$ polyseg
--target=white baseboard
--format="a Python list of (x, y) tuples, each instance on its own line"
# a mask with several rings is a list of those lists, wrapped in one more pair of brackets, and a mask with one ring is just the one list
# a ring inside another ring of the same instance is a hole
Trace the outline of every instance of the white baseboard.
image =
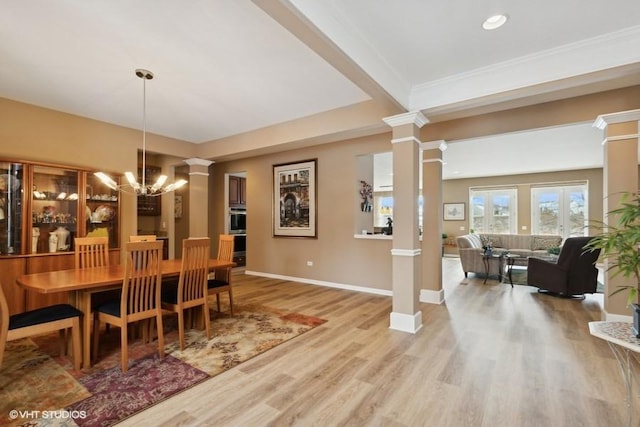
[[(309, 284), (360, 292), (386, 296), (392, 296), (393, 292), (389, 290), (378, 289), (332, 282), (323, 281), (312, 279), (297, 277), (255, 271), (245, 270), (244, 274), (275, 279), (292, 281)], [(421, 289), (419, 299), (420, 302), (435, 304), (442, 304), (445, 299), (444, 291), (443, 289), (436, 291), (424, 289)]]
[(418, 311), (413, 315), (405, 314), (403, 313), (391, 312), (390, 317), (390, 324), (389, 328), (395, 330), (411, 333), (417, 333), (422, 327), (422, 312)]
[(603, 308), (602, 312), (602, 316), (604, 321), (619, 322), (626, 322), (630, 323), (633, 322), (633, 316), (629, 316), (610, 313), (606, 312)]
[(387, 296), (392, 296), (392, 291), (380, 289), (351, 285), (339, 283), (323, 281), (312, 279), (297, 277), (276, 274), (246, 270), (245, 269), (245, 274), (250, 275), (269, 278), (291, 281), (328, 287), (341, 289)]
[(445, 299), (444, 288), (437, 291), (425, 289), (421, 289), (420, 292), (419, 301), (421, 302), (433, 304), (442, 304)]

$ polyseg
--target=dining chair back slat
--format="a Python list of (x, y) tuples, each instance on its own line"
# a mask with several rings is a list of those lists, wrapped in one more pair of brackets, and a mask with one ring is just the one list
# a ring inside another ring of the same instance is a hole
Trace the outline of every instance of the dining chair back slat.
[(74, 239), (75, 250), (74, 257), (75, 268), (87, 268), (105, 266), (109, 266), (108, 243), (108, 237), (84, 237)]
[(208, 294), (207, 290), (208, 264), (210, 248), (210, 238), (191, 238), (183, 240), (181, 269), (178, 281), (177, 288), (169, 288), (163, 291), (162, 305), (165, 310), (170, 310), (178, 314), (179, 337), (181, 350), (185, 348), (185, 310), (198, 307), (202, 312), (207, 338), (211, 339), (211, 330), (207, 298)]
[[(229, 296), (229, 300), (230, 314), (233, 315), (233, 294), (231, 280), (232, 268), (228, 267), (229, 268), (216, 269), (208, 281), (208, 293), (216, 295), (217, 308), (220, 312), (220, 293), (227, 292)], [(233, 262), (234, 242), (234, 235), (222, 234), (219, 237), (218, 254), (217, 259), (230, 262)]]
[(121, 364), (123, 373), (128, 370), (128, 324), (134, 322), (147, 319), (155, 319), (158, 338), (158, 352), (160, 357), (164, 357), (164, 344), (161, 302), (160, 298), (162, 278), (161, 271), (163, 241), (144, 241), (124, 243), (125, 259), (124, 276), (120, 300), (113, 303), (108, 302), (97, 308), (97, 314), (94, 318), (94, 356), (98, 356), (99, 326), (102, 321), (121, 327)]
[(157, 239), (156, 235), (132, 235), (128, 238), (130, 242), (142, 242), (147, 241), (152, 242), (157, 240)]

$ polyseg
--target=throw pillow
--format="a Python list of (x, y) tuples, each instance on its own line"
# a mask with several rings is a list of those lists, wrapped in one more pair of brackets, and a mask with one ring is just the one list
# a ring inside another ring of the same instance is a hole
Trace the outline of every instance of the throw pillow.
[(559, 247), (562, 239), (560, 237), (546, 236), (533, 236), (533, 250), (547, 250), (554, 247)]
[(497, 248), (502, 247), (501, 243), (501, 239), (497, 236), (493, 235), (481, 235), (482, 246), (484, 247), (489, 246), (494, 248), (499, 247)]

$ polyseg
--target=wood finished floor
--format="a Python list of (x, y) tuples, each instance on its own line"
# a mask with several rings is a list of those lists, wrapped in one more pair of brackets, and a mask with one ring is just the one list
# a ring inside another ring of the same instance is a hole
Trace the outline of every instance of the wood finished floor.
[(534, 287), (507, 285), (472, 277), (465, 279), (457, 259), (445, 258), (442, 263), (446, 301), (443, 305), (421, 304), (424, 327), (415, 335), (388, 329), (392, 298), (285, 281), (240, 275), (235, 276), (235, 295), (238, 300), (251, 301), (327, 319), (327, 323), (120, 423), (129, 426), (488, 426), (621, 426), (625, 424), (626, 408), (623, 386), (618, 366), (605, 342), (589, 335), (587, 322), (600, 319), (601, 296), (589, 296), (583, 301), (561, 299), (537, 293)]

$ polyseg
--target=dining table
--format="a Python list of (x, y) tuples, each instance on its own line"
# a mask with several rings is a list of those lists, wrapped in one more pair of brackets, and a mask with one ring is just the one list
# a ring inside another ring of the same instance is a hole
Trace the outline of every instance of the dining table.
[[(18, 285), (27, 290), (43, 294), (50, 294), (60, 292), (70, 292), (70, 303), (83, 312), (82, 329), (82, 365), (85, 369), (91, 366), (91, 333), (92, 327), (91, 318), (91, 299), (93, 294), (117, 289), (122, 287), (125, 273), (124, 265), (119, 264), (99, 267), (81, 268), (26, 274), (17, 277), (16, 281)], [(161, 267), (162, 278), (166, 278), (174, 276), (179, 276), (182, 263), (181, 259), (162, 260)], [(209, 271), (236, 266), (233, 262), (215, 259), (209, 259)]]

